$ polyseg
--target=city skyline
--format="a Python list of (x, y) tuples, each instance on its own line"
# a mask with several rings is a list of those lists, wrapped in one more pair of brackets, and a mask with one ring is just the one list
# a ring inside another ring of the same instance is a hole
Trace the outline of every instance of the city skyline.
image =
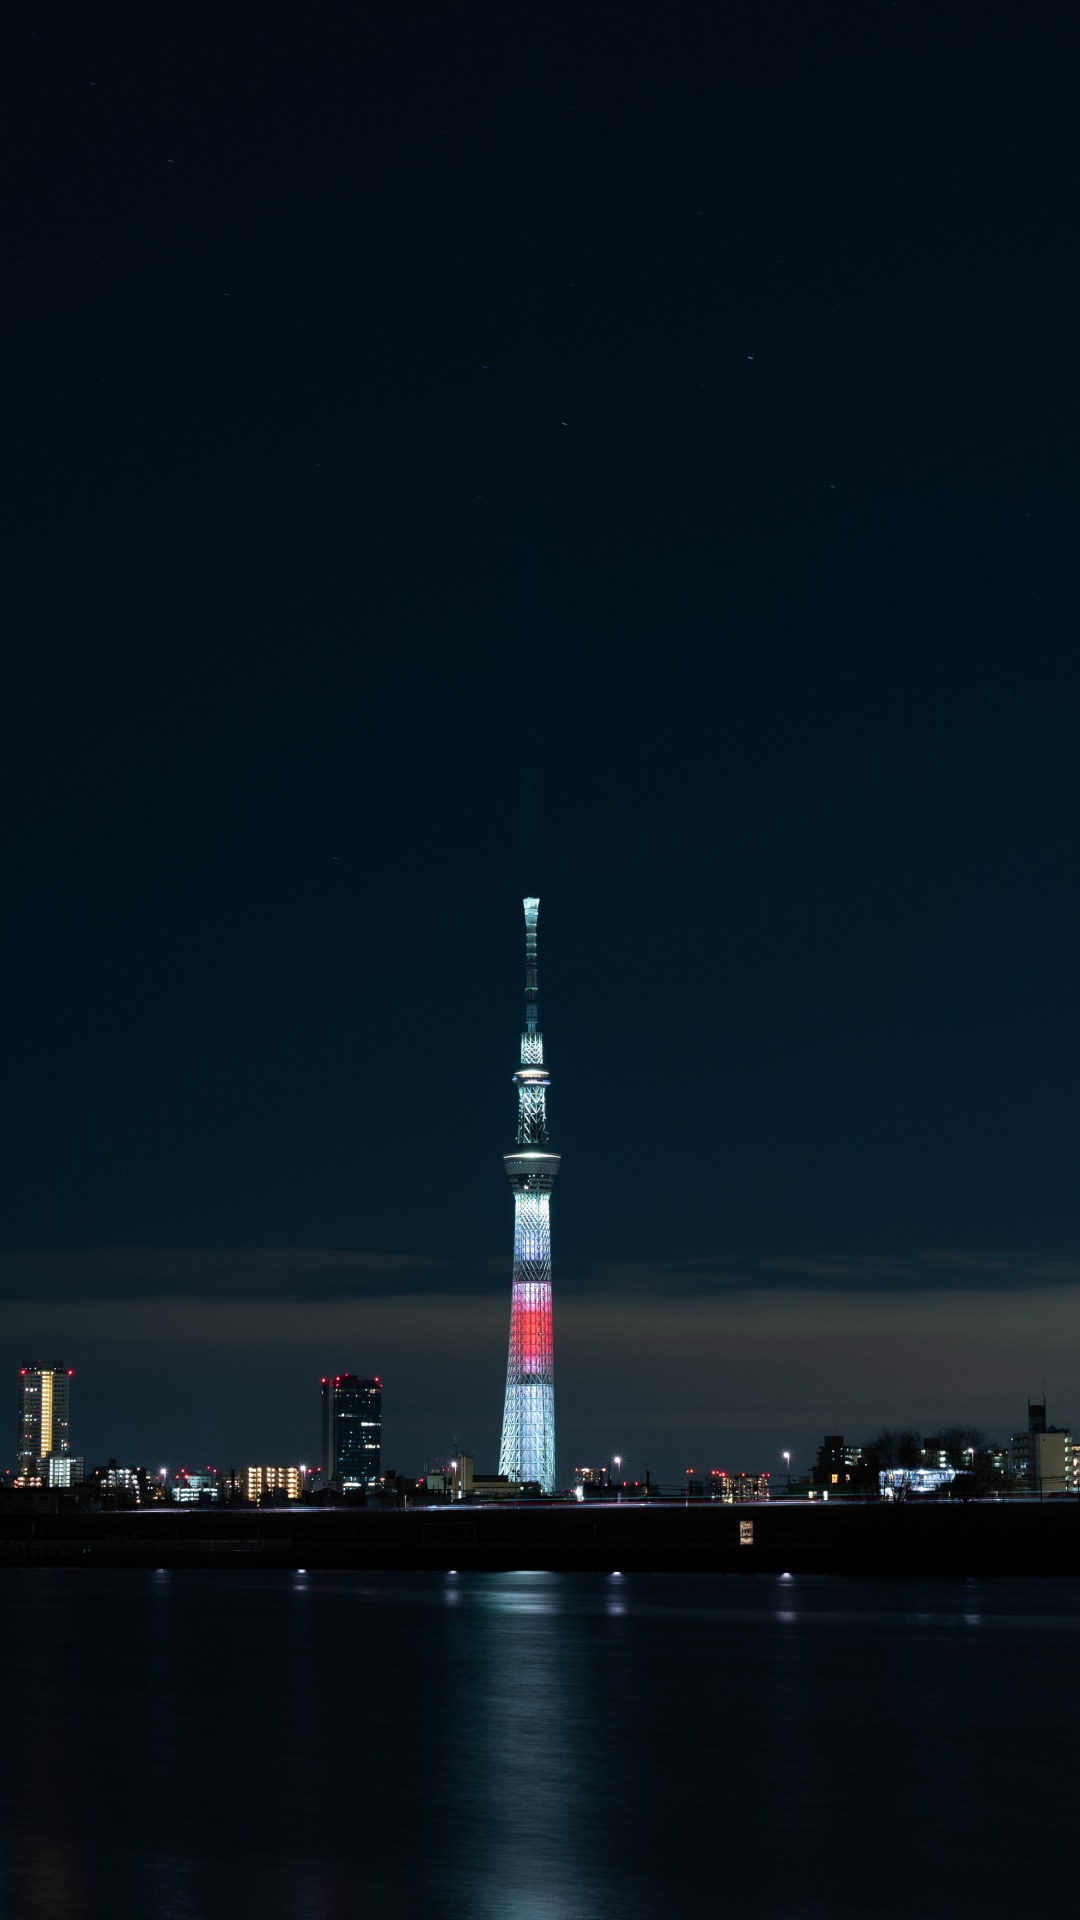
[[(805, 1475), (827, 1427), (845, 1428), (857, 1447), (881, 1427), (936, 1432), (960, 1425), (983, 1428), (993, 1446), (1003, 1446), (1017, 1425), (1017, 1396), (1005, 1378), (1015, 1375), (1020, 1328), (1014, 1308), (998, 1329), (983, 1327), (999, 1351), (996, 1389), (975, 1400), (958, 1392), (949, 1374), (947, 1347), (938, 1358), (939, 1391), (923, 1393), (903, 1376), (903, 1355), (895, 1384), (878, 1399), (867, 1393), (835, 1397), (847, 1406), (847, 1419), (822, 1417), (821, 1366), (794, 1419), (779, 1429), (737, 1420), (747, 1402), (736, 1402), (734, 1423), (720, 1421), (714, 1407), (704, 1409), (697, 1426), (685, 1428), (683, 1453), (655, 1446), (655, 1436), (629, 1419), (618, 1436), (575, 1424), (576, 1455), (611, 1465), (616, 1460), (626, 1477), (677, 1487), (690, 1462), (690, 1471)], [(372, 1407), (351, 1407), (358, 1420), (373, 1413), (375, 1468), (350, 1478), (350, 1486), (376, 1486), (384, 1458), (387, 1471), (411, 1477), (461, 1449), (473, 1454), (473, 1428), (482, 1426), (482, 1420), (439, 1428), (417, 1411), (404, 1370), (404, 1414), (390, 1402), (390, 1451), (382, 1451), (382, 1377), (363, 1379), (351, 1374), (323, 1380), (323, 1424), (320, 1443), (311, 1414), (311, 1382), (307, 1381), (307, 1411), (267, 1402), (241, 1425), (228, 1426), (214, 1408), (195, 1420), (188, 1406), (181, 1409), (184, 1442), (172, 1448), (156, 1444), (165, 1428), (151, 1418), (136, 1424), (90, 1412), (90, 1431), (77, 1421), (78, 1458), (72, 1458), (67, 1392), (74, 1369), (61, 1369), (63, 1430), (59, 1452), (75, 1477), (108, 1459), (142, 1467), (152, 1475), (187, 1473), (182, 1463), (210, 1452), (221, 1461), (276, 1458), (309, 1468), (334, 1458), (334, 1444), (327, 1444), (327, 1390), (341, 1386), (345, 1395), (360, 1389), (376, 1402)], [(727, 1336), (736, 1368), (747, 1355), (739, 1325), (730, 1320)], [(836, 1324), (827, 1317), (817, 1330), (821, 1358), (836, 1335)], [(14, 1381), (19, 1391), (19, 1430), (23, 1430), (23, 1380), (29, 1369), (21, 1366)], [(273, 1430), (290, 1432), (293, 1439), (274, 1448), (264, 1435)], [(1067, 1414), (1073, 1389), (1066, 1385), (1054, 1401)], [(476, 1471), (488, 1471), (495, 1458), (480, 1448)], [(562, 1463), (556, 1486), (571, 1486), (573, 1471)], [(682, 1359), (685, 1384), (692, 1384), (689, 1347)], [(70, 1484), (67, 1472), (46, 1476), (56, 1487)], [(700, 1346), (701, 1326), (689, 1330), (693, 1346)], [(152, 1465), (164, 1451), (172, 1454), (166, 1467)], [(871, 1355), (879, 1339), (871, 1330), (867, 1350)], [(108, 1378), (98, 1382), (108, 1402)], [(803, 1324), (793, 1330), (801, 1339), (809, 1329)], [(289, 1404), (297, 1399), (293, 1389), (285, 1388)], [(791, 1311), (792, 1301), (781, 1299), (782, 1311)], [(1046, 1403), (1028, 1395), (1028, 1407)], [(335, 1480), (333, 1472), (323, 1474), (323, 1485)], [(409, 1441), (409, 1416), (417, 1424)], [(204, 1405), (204, 1382), (200, 1382), (199, 1402)], [(1067, 1362), (1060, 1370), (1068, 1378)]]
[[(467, 1487), (495, 1492), (497, 1481), (564, 1496), (589, 1482), (651, 1489), (657, 1493), (748, 1499), (781, 1497), (796, 1484), (858, 1481), (850, 1490), (863, 1498), (879, 1467), (918, 1471), (923, 1477), (965, 1467), (978, 1474), (984, 1493), (1010, 1480), (1057, 1492), (1075, 1488), (1077, 1472), (1071, 1427), (1049, 1422), (1046, 1400), (1027, 1402), (1027, 1427), (1002, 1439), (968, 1424), (939, 1419), (934, 1435), (909, 1422), (877, 1424), (858, 1438), (828, 1433), (800, 1459), (791, 1446), (780, 1451), (781, 1473), (772, 1459), (752, 1469), (688, 1464), (678, 1476), (667, 1479), (627, 1453), (593, 1452), (592, 1463), (543, 1479), (508, 1472), (503, 1458), (498, 1476), (474, 1467), (471, 1447), (456, 1436), (448, 1455), (382, 1469), (382, 1378), (343, 1374), (321, 1378), (321, 1461), (190, 1469), (174, 1463), (150, 1470), (143, 1461), (122, 1463), (113, 1455), (91, 1467), (71, 1450), (70, 1385), (74, 1369), (27, 1364), (19, 1369), (17, 1384), (17, 1472), (6, 1468), (4, 1477), (18, 1487), (67, 1491), (85, 1482), (92, 1492), (114, 1487), (154, 1489), (154, 1497), (195, 1502), (203, 1488), (252, 1499), (281, 1490), (293, 1499), (322, 1488), (336, 1498), (403, 1490), (445, 1488), (450, 1472), (462, 1466)], [(715, 1447), (699, 1458), (716, 1459)]]

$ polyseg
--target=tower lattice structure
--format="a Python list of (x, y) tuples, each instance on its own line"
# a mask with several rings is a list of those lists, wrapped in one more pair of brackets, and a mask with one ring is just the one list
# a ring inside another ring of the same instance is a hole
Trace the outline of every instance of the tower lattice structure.
[(545, 1493), (554, 1493), (555, 1483), (550, 1198), (561, 1159), (549, 1146), (545, 1095), (550, 1082), (545, 1068), (539, 1018), (537, 975), (537, 926), (539, 899), (524, 899), (526, 934), (525, 1028), (521, 1040), (521, 1064), (513, 1079), (518, 1092), (517, 1145), (503, 1160), (516, 1203), (511, 1324), (499, 1471), (513, 1481), (535, 1481)]

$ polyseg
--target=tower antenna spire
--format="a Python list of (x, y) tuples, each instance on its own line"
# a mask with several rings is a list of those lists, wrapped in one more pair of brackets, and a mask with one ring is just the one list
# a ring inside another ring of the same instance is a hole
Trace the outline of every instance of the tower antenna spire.
[(529, 1034), (537, 1034), (539, 1029), (538, 980), (537, 951), (537, 930), (539, 897), (527, 897), (523, 900), (526, 929), (526, 970), (525, 1011), (526, 1029)]
[(516, 1150), (504, 1156), (504, 1166), (516, 1201), (511, 1325), (499, 1471), (513, 1481), (536, 1481), (545, 1493), (555, 1492), (552, 1305), (550, 1241), (550, 1197), (561, 1160), (549, 1147), (545, 1095), (550, 1082), (543, 1060), (543, 1041), (539, 1023), (537, 960), (538, 897), (524, 898), (526, 934), (525, 1028), (521, 1038), (521, 1065), (512, 1078), (519, 1094)]

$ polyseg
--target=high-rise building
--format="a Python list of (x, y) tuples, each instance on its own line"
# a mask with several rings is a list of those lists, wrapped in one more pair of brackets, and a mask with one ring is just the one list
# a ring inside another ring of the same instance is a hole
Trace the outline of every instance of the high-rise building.
[(39, 1363), (28, 1363), (20, 1369), (18, 1393), (17, 1451), (17, 1480), (23, 1484), (40, 1484), (45, 1477), (53, 1484), (47, 1463), (52, 1457), (67, 1458), (70, 1452), (69, 1411), (71, 1370), (60, 1365), (46, 1366)]
[(364, 1379), (352, 1373), (322, 1379), (323, 1484), (344, 1491), (374, 1487), (379, 1484), (381, 1472), (381, 1411), (382, 1383), (379, 1377)]
[(555, 1489), (552, 1304), (550, 1241), (550, 1199), (561, 1158), (549, 1148), (545, 1093), (550, 1082), (544, 1065), (538, 1003), (537, 960), (538, 897), (524, 898), (526, 933), (525, 1029), (521, 1039), (520, 1067), (513, 1077), (519, 1098), (516, 1149), (503, 1158), (515, 1201), (515, 1226), (511, 1324), (499, 1470), (510, 1482), (535, 1482), (548, 1495)]

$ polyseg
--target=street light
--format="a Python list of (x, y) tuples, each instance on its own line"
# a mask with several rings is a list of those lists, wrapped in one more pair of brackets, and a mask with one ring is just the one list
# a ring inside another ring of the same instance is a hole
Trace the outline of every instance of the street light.
[(782, 1454), (786, 1465), (787, 1487), (788, 1494), (790, 1494), (790, 1472), (791, 1452), (785, 1450)]

